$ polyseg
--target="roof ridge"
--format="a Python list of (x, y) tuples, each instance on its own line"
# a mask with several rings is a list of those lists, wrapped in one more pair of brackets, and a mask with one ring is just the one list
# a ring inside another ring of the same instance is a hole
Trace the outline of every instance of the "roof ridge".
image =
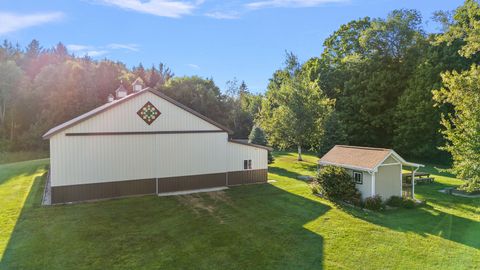
[(392, 151), (392, 149), (385, 148), (369, 147), (359, 146), (343, 145), (335, 145), (335, 147), (349, 148), (358, 149), (372, 150), (379, 151)]

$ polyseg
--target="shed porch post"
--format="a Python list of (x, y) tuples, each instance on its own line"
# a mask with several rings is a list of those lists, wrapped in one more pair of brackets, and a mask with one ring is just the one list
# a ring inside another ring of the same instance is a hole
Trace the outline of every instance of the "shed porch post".
[(416, 169), (412, 169), (412, 177), (411, 175), (412, 180), (411, 178), (412, 184), (412, 199), (415, 199), (414, 193), (415, 189), (415, 172), (420, 168), (418, 167), (414, 168)]

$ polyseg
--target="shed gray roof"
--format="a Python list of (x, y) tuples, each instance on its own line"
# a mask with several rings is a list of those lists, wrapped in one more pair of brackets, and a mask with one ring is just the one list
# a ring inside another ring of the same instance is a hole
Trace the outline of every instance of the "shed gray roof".
[(409, 162), (406, 161), (392, 149), (381, 148), (365, 147), (342, 145), (336, 145), (319, 160), (319, 164), (324, 165), (331, 165), (343, 167), (368, 171), (376, 171), (377, 167), (383, 163), (391, 155), (400, 163), (407, 166), (419, 167), (423, 167), (423, 165)]

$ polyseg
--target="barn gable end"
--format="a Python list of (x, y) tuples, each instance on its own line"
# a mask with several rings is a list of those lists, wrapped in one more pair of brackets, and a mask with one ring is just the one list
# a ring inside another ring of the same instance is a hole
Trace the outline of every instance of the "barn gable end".
[[(218, 187), (267, 181), (267, 148), (242, 142), (229, 141), (230, 130), (158, 92), (149, 89), (145, 89), (121, 99), (102, 106), (56, 127), (47, 132), (43, 137), (50, 139), (50, 170), (51, 202), (58, 203), (134, 195), (151, 194)], [(245, 161), (249, 161), (250, 167), (244, 168)]]
[[(205, 132), (209, 131), (224, 132), (229, 132), (229, 130), (210, 120), (208, 121), (186, 109), (183, 105), (180, 106), (169, 99), (147, 89), (131, 97), (127, 97), (125, 101), (119, 100), (114, 102), (121, 102), (121, 104), (113, 104), (105, 109), (97, 113), (85, 113), (86, 117), (79, 116), (71, 123), (67, 122), (65, 127), (57, 126), (47, 133), (44, 137), (48, 137), (59, 134), (67, 135), (86, 135), (102, 133), (128, 133), (151, 132), (163, 132), (186, 131), (191, 132), (196, 131)], [(137, 113), (149, 101), (161, 114), (150, 124), (146, 123)]]

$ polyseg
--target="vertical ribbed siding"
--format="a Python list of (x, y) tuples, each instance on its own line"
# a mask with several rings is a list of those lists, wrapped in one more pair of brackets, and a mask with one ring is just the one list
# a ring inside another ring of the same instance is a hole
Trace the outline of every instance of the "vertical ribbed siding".
[(79, 136), (69, 136), (55, 135), (51, 141), (52, 155), (52, 186), (73, 185), (100, 182), (120, 181), (126, 179), (140, 179), (157, 178), (218, 173), (224, 173), (226, 166), (226, 153), (227, 133), (196, 133), (194, 134), (165, 134), (131, 135)]
[(268, 151), (264, 149), (259, 148), (240, 144), (229, 142), (227, 144), (227, 154), (228, 162), (227, 171), (240, 171), (244, 169), (243, 165), (245, 160), (252, 160), (252, 170), (267, 169), (268, 165)]
[[(66, 130), (66, 132), (71, 133), (100, 132), (114, 132), (137, 131), (160, 131), (183, 130), (221, 130), (212, 124), (149, 92), (147, 92), (99, 114)], [(147, 125), (137, 114), (138, 110), (143, 107), (146, 102), (150, 102), (162, 113), (151, 125)]]
[(247, 170), (231, 172), (228, 172), (228, 184), (229, 186), (246, 184), (259, 183), (263, 183), (267, 182), (268, 169), (261, 169), (259, 170)]
[(226, 173), (219, 173), (215, 174), (210, 174), (190, 176), (183, 176), (167, 178), (162, 179), (158, 179), (158, 193), (172, 192), (179, 191), (192, 190), (209, 188), (226, 186)]
[[(154, 131), (219, 130), (219, 128), (192, 114), (150, 93), (146, 93), (130, 100), (53, 136), (50, 140), (52, 197), (53, 202), (76, 201), (133, 195), (156, 193), (156, 178), (159, 178), (159, 192), (164, 192), (226, 186), (226, 171), (243, 171), (243, 160), (252, 160), (252, 172), (236, 172), (231, 174), (234, 183), (249, 183), (266, 181), (267, 150), (228, 142), (227, 132), (168, 134), (74, 136), (65, 136), (65, 133), (134, 132)], [(152, 102), (163, 114), (149, 126), (135, 113), (148, 101)]]

